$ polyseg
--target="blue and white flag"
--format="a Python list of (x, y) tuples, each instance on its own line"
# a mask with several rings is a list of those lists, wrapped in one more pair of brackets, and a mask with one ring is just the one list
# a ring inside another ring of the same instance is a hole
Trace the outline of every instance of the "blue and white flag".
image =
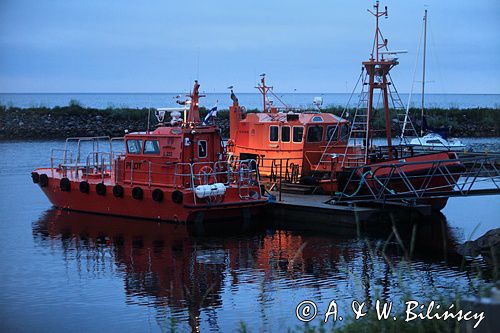
[(218, 109), (217, 103), (218, 105), (218, 100), (217, 100), (215, 105), (210, 109), (208, 113), (203, 120), (203, 125), (207, 125), (209, 121), (210, 120), (214, 117), (216, 117), (217, 113), (217, 107)]

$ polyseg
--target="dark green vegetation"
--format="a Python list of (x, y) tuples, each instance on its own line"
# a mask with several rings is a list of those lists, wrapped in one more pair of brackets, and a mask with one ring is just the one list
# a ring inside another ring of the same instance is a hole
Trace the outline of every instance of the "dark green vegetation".
[[(41, 138), (63, 138), (69, 136), (86, 136), (99, 135), (122, 136), (125, 129), (132, 131), (143, 130), (147, 129), (148, 108), (116, 108), (98, 109), (81, 106), (78, 101), (72, 100), (68, 106), (50, 108), (42, 107), (23, 108), (0, 106), (0, 139)], [(500, 137), (500, 108), (448, 109), (440, 109), (434, 108), (426, 110), (427, 121), (429, 126), (435, 129), (445, 129), (449, 136), (466, 137)], [(218, 112), (217, 122), (221, 128), (223, 136), (227, 137), (229, 133), (229, 118), (227, 109)], [(384, 118), (382, 110), (376, 110), (374, 124), (375, 128), (384, 128)], [(338, 115), (342, 114), (343, 109), (339, 107), (331, 107), (323, 111)], [(412, 109), (411, 114), (416, 124), (420, 124), (420, 110)], [(155, 128), (156, 120), (153, 109), (151, 109), (151, 128)], [(393, 124), (393, 133), (397, 135), (397, 124)], [(351, 118), (355, 114), (353, 109), (348, 111)], [(202, 108), (201, 112), (202, 118), (206, 113), (206, 109)], [(247, 112), (257, 112), (257, 110), (250, 110)], [(383, 135), (383, 131), (376, 134)]]
[[(496, 137), (500, 136), (500, 108), (478, 108), (464, 109), (452, 108), (448, 109), (438, 108), (427, 108), (425, 112), (428, 127), (437, 130), (445, 130), (449, 136), (458, 137)], [(374, 127), (380, 129), (385, 129), (385, 122), (383, 110), (376, 110), (374, 116)], [(420, 131), (421, 117), (421, 109), (410, 108), (410, 117), (413, 121), (415, 128)], [(398, 125), (396, 121), (397, 117), (394, 111), (392, 114), (393, 124), (392, 128), (394, 134), (397, 134)], [(341, 116), (343, 108), (329, 108), (324, 111), (332, 113)], [(355, 109), (349, 109), (350, 121), (355, 113)]]

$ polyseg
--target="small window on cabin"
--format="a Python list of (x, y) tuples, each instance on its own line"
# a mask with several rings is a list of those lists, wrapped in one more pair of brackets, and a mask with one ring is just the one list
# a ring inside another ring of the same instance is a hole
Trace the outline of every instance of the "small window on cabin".
[(308, 128), (307, 135), (307, 142), (310, 143), (317, 142), (321, 142), (323, 134), (323, 127), (321, 126), (315, 125), (317, 126), (311, 126)]
[(207, 157), (207, 141), (203, 140), (199, 140), (201, 141), (198, 141), (198, 156), (199, 158), (203, 158)]
[(270, 126), (269, 135), (269, 141), (273, 142), (277, 142), (278, 140), (278, 133), (279, 127), (277, 126)]
[(303, 139), (304, 127), (300, 126), (294, 126), (293, 129), (293, 142), (298, 143), (302, 142)]
[(320, 116), (314, 116), (312, 119), (313, 122), (323, 122), (323, 118)]
[(437, 144), (441, 144), (441, 141), (437, 140), (438, 139), (434, 139), (432, 140), (428, 140), (427, 143)]
[(288, 126), (283, 126), (281, 129), (281, 141), (284, 142), (290, 142), (290, 127)]
[(338, 126), (336, 125), (332, 125), (327, 127), (327, 141), (336, 141), (336, 138)]
[(144, 154), (160, 154), (160, 150), (158, 141), (156, 140), (146, 140), (144, 144)]
[(142, 140), (127, 140), (127, 150), (129, 154), (141, 154), (142, 148)]

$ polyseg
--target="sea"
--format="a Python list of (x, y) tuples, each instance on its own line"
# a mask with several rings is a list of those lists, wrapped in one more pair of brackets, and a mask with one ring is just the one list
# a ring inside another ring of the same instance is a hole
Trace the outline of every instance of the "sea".
[[(416, 213), (401, 217), (379, 216), (364, 227), (352, 228), (318, 225), (312, 217), (294, 225), (283, 219), (270, 220), (259, 218), (251, 221), (250, 227), (241, 227), (238, 220), (224, 225), (216, 223), (199, 232), (180, 224), (62, 211), (53, 207), (37, 185), (32, 183), (30, 174), (36, 168), (50, 165), (51, 148), (64, 148), (65, 140), (18, 140), (0, 142), (0, 332), (261, 332), (308, 331), (297, 315), (297, 306), (305, 300), (314, 301), (319, 314), (307, 326), (319, 328), (330, 303), (334, 300), (344, 321), (330, 319), (324, 326), (325, 331), (333, 331), (353, 320), (351, 303), (357, 301), (373, 308), (376, 301), (392, 302), (399, 317), (407, 297), (425, 304), (435, 300), (473, 295), (493, 281), (491, 265), (481, 257), (461, 257), (456, 248), (466, 240), (477, 238), (489, 230), (499, 227), (500, 206), (498, 196), (480, 196), (451, 199), (443, 210), (421, 219)], [(499, 140), (484, 138), (473, 144), (493, 144)]]
[[(46, 107), (65, 106), (72, 102), (86, 107), (97, 108), (120, 108), (124, 107), (131, 108), (146, 108), (171, 107), (176, 105), (176, 100), (185, 98), (187, 92), (183, 93), (0, 93), (0, 105), (25, 108), (30, 107)], [(321, 96), (323, 103), (322, 107), (336, 106), (335, 107), (355, 106), (359, 98), (358, 94), (340, 93), (277, 93), (273, 96), (271, 93), (270, 98), (276, 106), (280, 107), (285, 105), (295, 107), (304, 108), (313, 107), (313, 99)], [(434, 107), (439, 108), (500, 108), (500, 94), (425, 94), (425, 107), (430, 108)], [(206, 97), (201, 99), (200, 105), (210, 108), (217, 105), (219, 109), (227, 109), (232, 102), (229, 93), (206, 93)], [(258, 93), (237, 93), (240, 104), (249, 109), (262, 109), (262, 96)], [(421, 107), (421, 94), (411, 94), (410, 107)], [(401, 100), (406, 107), (410, 98), (410, 94), (400, 94)], [(382, 99), (375, 97), (376, 103), (382, 103)]]

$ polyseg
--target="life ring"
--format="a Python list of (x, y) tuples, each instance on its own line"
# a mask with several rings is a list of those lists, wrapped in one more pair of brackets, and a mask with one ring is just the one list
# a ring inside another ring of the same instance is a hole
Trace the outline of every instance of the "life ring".
[(47, 175), (45, 174), (41, 174), (39, 179), (39, 183), (41, 187), (45, 187), (49, 185), (48, 184), (49, 180)]
[(118, 198), (119, 198), (123, 197), (124, 193), (124, 190), (122, 186), (120, 185), (115, 185), (113, 188), (113, 195)]
[(39, 183), (40, 177), (40, 175), (36, 172), (32, 172), (31, 175), (33, 183)]
[(212, 167), (211, 167), (207, 165), (205, 166), (204, 166), (198, 171), (197, 175), (198, 181), (199, 181), (201, 185), (206, 185), (215, 183), (216, 181)]
[(132, 190), (132, 197), (137, 200), (142, 200), (143, 198), (143, 192), (142, 188), (138, 187), (134, 187)]
[(106, 194), (107, 190), (106, 186), (102, 183), (98, 183), (96, 186), (96, 193), (99, 195), (104, 196)]
[(183, 201), (183, 192), (182, 192), (178, 190), (174, 190), (172, 193), (172, 200), (174, 203), (181, 204)]
[(90, 189), (90, 186), (88, 182), (86, 181), (81, 181), (79, 184), (79, 188), (80, 192), (85, 193), (89, 193)]
[(160, 189), (155, 189), (154, 191), (153, 189), (152, 196), (153, 200), (157, 202), (161, 202), (163, 200), (164, 194), (162, 190)]
[(65, 177), (60, 180), (60, 187), (61, 191), (68, 192), (69, 192), (71, 187), (71, 183), (68, 178)]

